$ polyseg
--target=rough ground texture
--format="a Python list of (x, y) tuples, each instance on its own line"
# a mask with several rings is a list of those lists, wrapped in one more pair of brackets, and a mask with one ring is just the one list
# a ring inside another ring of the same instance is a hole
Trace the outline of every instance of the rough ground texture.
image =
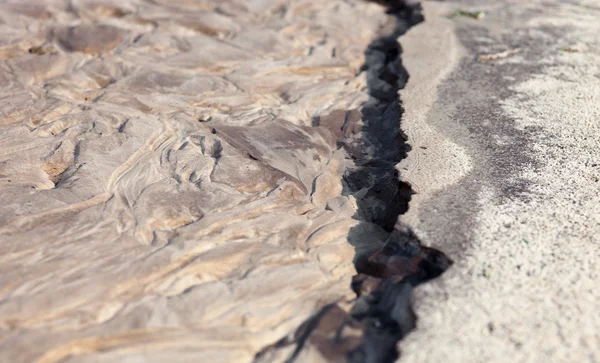
[[(344, 322), (356, 294), (350, 289), (356, 252), (379, 252), (360, 266), (365, 274), (354, 277), (355, 293), (368, 297), (374, 289), (381, 297), (363, 303), (363, 316), (394, 316), (382, 326), (397, 330), (387, 333), (383, 351), (370, 343), (375, 335), (358, 328), (362, 337), (334, 354), (358, 350), (358, 358), (383, 356), (388, 361), (396, 356), (396, 341), (415, 326), (410, 301), (412, 286), (439, 274), (449, 262), (436, 251), (421, 247), (416, 236), (404, 229), (393, 232), (398, 214), (405, 211), (411, 188), (399, 182), (394, 166), (407, 152), (398, 125), (402, 110), (396, 94), (408, 77), (399, 60), (400, 50), (395, 38), (422, 19), (395, 1), (387, 16), (382, 6), (359, 1), (278, 1), (250, 0), (206, 1), (14, 0), (0, 3), (0, 346), (0, 362), (74, 362), (157, 361), (240, 362), (266, 358), (258, 354), (290, 334), (322, 309), (335, 303)], [(316, 351), (315, 359), (331, 359), (316, 342)], [(430, 255), (440, 256), (430, 269)], [(407, 321), (400, 332), (396, 327), (400, 320)]]
[[(422, 238), (442, 248), (455, 262), (453, 268), (432, 283), (416, 290), (416, 311), (420, 319), (417, 329), (400, 345), (406, 362), (600, 362), (600, 316), (598, 312), (600, 265), (600, 46), (600, 1), (460, 1), (452, 3), (424, 2), (426, 22), (399, 39), (405, 51), (402, 59), (412, 78), (402, 95), (407, 112), (402, 124), (414, 149), (401, 167), (401, 175), (418, 190), (403, 221), (412, 224)], [(484, 11), (485, 17), (477, 20), (466, 17), (446, 18), (455, 9)]]
[[(421, 362), (600, 362), (599, 268), (600, 200), (600, 37), (600, 1), (482, 0), (424, 2), (426, 20), (401, 37), (403, 55), (394, 38), (419, 21), (397, 1), (376, 1), (390, 7), (387, 15), (379, 4), (347, 0), (195, 0), (8, 0), (0, 4), (0, 362), (185, 362), (316, 361), (321, 360), (388, 361), (398, 356), (396, 341), (418, 326), (401, 344), (402, 360)], [(449, 262), (438, 250), (422, 246), (405, 224), (413, 225), (421, 239), (449, 253), (456, 265), (432, 284), (416, 286), (443, 271)], [(396, 126), (403, 109), (394, 93), (405, 86), (408, 68), (411, 78), (401, 93), (404, 104), (403, 125), (413, 149), (395, 170), (408, 149)], [(485, 11), (485, 18), (446, 17), (457, 9)], [(416, 320), (409, 300), (416, 290)]]
[[(343, 151), (337, 149), (333, 133), (324, 127), (312, 127), (312, 118), (332, 111), (357, 108), (367, 97), (365, 77), (356, 78), (366, 46), (390, 20), (379, 5), (344, 1), (294, 1), (215, 1), (57, 1), (3, 2), (0, 6), (1, 65), (0, 198), (1, 241), (0, 246), (0, 352), (2, 361), (110, 361), (139, 358), (144, 360), (249, 361), (259, 349), (287, 334), (320, 307), (349, 295), (354, 249), (347, 241), (348, 230), (358, 222), (350, 218), (356, 211), (355, 197), (342, 195)], [(381, 230), (375, 224), (364, 231), (375, 238)]]

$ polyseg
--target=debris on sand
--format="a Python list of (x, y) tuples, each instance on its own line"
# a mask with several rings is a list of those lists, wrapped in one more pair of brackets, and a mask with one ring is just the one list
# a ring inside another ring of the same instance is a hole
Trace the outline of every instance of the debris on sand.
[(489, 54), (480, 55), (477, 59), (481, 62), (491, 61), (506, 58), (516, 54), (520, 52), (520, 49), (516, 48), (518, 49), (512, 49), (504, 51), (499, 53)]
[(560, 51), (563, 52), (571, 53), (575, 53), (579, 52), (579, 50), (574, 48), (566, 47), (560, 48)]
[(485, 14), (483, 11), (472, 11), (460, 10), (460, 9), (453, 12), (450, 17), (468, 17), (477, 20), (484, 18)]
[(486, 278), (490, 278), (492, 274), (492, 267), (489, 263), (486, 267), (485, 265), (482, 271), (482, 275)]

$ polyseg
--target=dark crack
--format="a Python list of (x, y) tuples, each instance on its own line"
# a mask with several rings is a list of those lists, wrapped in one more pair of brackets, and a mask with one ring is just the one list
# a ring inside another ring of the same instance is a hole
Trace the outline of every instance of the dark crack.
[[(355, 267), (358, 273), (353, 279), (351, 287), (357, 296), (349, 310), (340, 304), (328, 305), (300, 326), (297, 331), (257, 354), (256, 361), (268, 361), (271, 351), (293, 346), (285, 362), (294, 362), (306, 349), (315, 349), (326, 361), (337, 361), (379, 363), (395, 361), (399, 357), (398, 342), (415, 328), (417, 319), (412, 307), (412, 293), (415, 286), (441, 275), (453, 262), (440, 251), (423, 246), (411, 229), (398, 222), (398, 217), (407, 211), (413, 190), (409, 184), (400, 181), (398, 171), (394, 168), (410, 151), (406, 135), (400, 130), (400, 120), (404, 111), (397, 92), (407, 84), (409, 76), (401, 61), (402, 50), (397, 38), (413, 26), (423, 21), (420, 4), (408, 4), (403, 0), (378, 0), (396, 20), (396, 27), (392, 32), (371, 42), (365, 51), (365, 63), (361, 69), (366, 75), (369, 98), (359, 110), (339, 110), (313, 119), (313, 125), (329, 128), (338, 138), (338, 145), (344, 148), (353, 165), (347, 169), (343, 177), (345, 194), (356, 197), (358, 208), (356, 217), (361, 222), (350, 231), (349, 239), (356, 247)], [(366, 237), (365, 229), (380, 228), (387, 236), (383, 247), (379, 239)]]

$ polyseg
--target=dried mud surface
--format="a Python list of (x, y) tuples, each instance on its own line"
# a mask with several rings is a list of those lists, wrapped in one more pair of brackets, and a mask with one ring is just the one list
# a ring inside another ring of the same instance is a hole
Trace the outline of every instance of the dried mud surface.
[[(361, 72), (366, 48), (373, 40), (395, 31), (398, 19), (378, 5), (359, 1), (252, 1), (32, 0), (0, 3), (0, 295), (0, 360), (13, 362), (216, 361), (251, 361), (264, 348), (276, 343), (324, 307), (354, 299), (350, 281), (355, 274), (354, 255), (363, 248), (382, 248), (400, 212), (380, 201), (402, 195), (393, 166), (402, 155), (382, 156), (381, 150), (358, 157), (365, 145), (340, 140), (366, 140), (374, 134), (370, 128), (382, 109), (367, 110), (373, 72)], [(360, 184), (367, 176), (381, 177), (392, 185), (391, 192), (373, 180)], [(397, 119), (387, 118), (394, 125), (389, 146), (398, 141)], [(359, 173), (348, 179), (348, 170)], [(400, 107), (396, 97), (388, 101)], [(382, 190), (392, 194), (377, 197)]]

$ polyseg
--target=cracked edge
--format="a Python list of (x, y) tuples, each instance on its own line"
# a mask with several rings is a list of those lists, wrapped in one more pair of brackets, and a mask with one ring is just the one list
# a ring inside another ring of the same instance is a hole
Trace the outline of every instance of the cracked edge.
[[(398, 0), (377, 1), (397, 20), (396, 28), (390, 33), (372, 41), (365, 51), (365, 65), (360, 69), (366, 72), (369, 99), (361, 108), (362, 121), (360, 133), (342, 137), (338, 141), (352, 161), (344, 176), (345, 189), (350, 195), (363, 195), (357, 199), (358, 209), (357, 217), (361, 223), (376, 224), (389, 233), (383, 248), (377, 241), (363, 241), (368, 252), (356, 250), (355, 264), (358, 274), (354, 276), (351, 287), (358, 297), (353, 301), (327, 305), (301, 325), (296, 331), (282, 338), (274, 344), (264, 348), (255, 356), (255, 362), (271, 361), (286, 354), (285, 362), (293, 362), (298, 359), (314, 361), (318, 358), (327, 361), (372, 362), (394, 362), (399, 356), (397, 343), (415, 328), (417, 319), (412, 307), (412, 294), (415, 286), (437, 277), (447, 270), (453, 262), (441, 251), (423, 246), (411, 229), (398, 221), (399, 216), (406, 212), (413, 190), (409, 184), (401, 180), (397, 166), (410, 149), (407, 143), (407, 137), (399, 127), (404, 111), (398, 92), (405, 87), (409, 75), (402, 63), (402, 49), (397, 39), (415, 25), (423, 21), (420, 4)], [(353, 110), (346, 110), (343, 119), (342, 132), (346, 134), (347, 119)], [(315, 118), (312, 126), (320, 125), (320, 118)]]

